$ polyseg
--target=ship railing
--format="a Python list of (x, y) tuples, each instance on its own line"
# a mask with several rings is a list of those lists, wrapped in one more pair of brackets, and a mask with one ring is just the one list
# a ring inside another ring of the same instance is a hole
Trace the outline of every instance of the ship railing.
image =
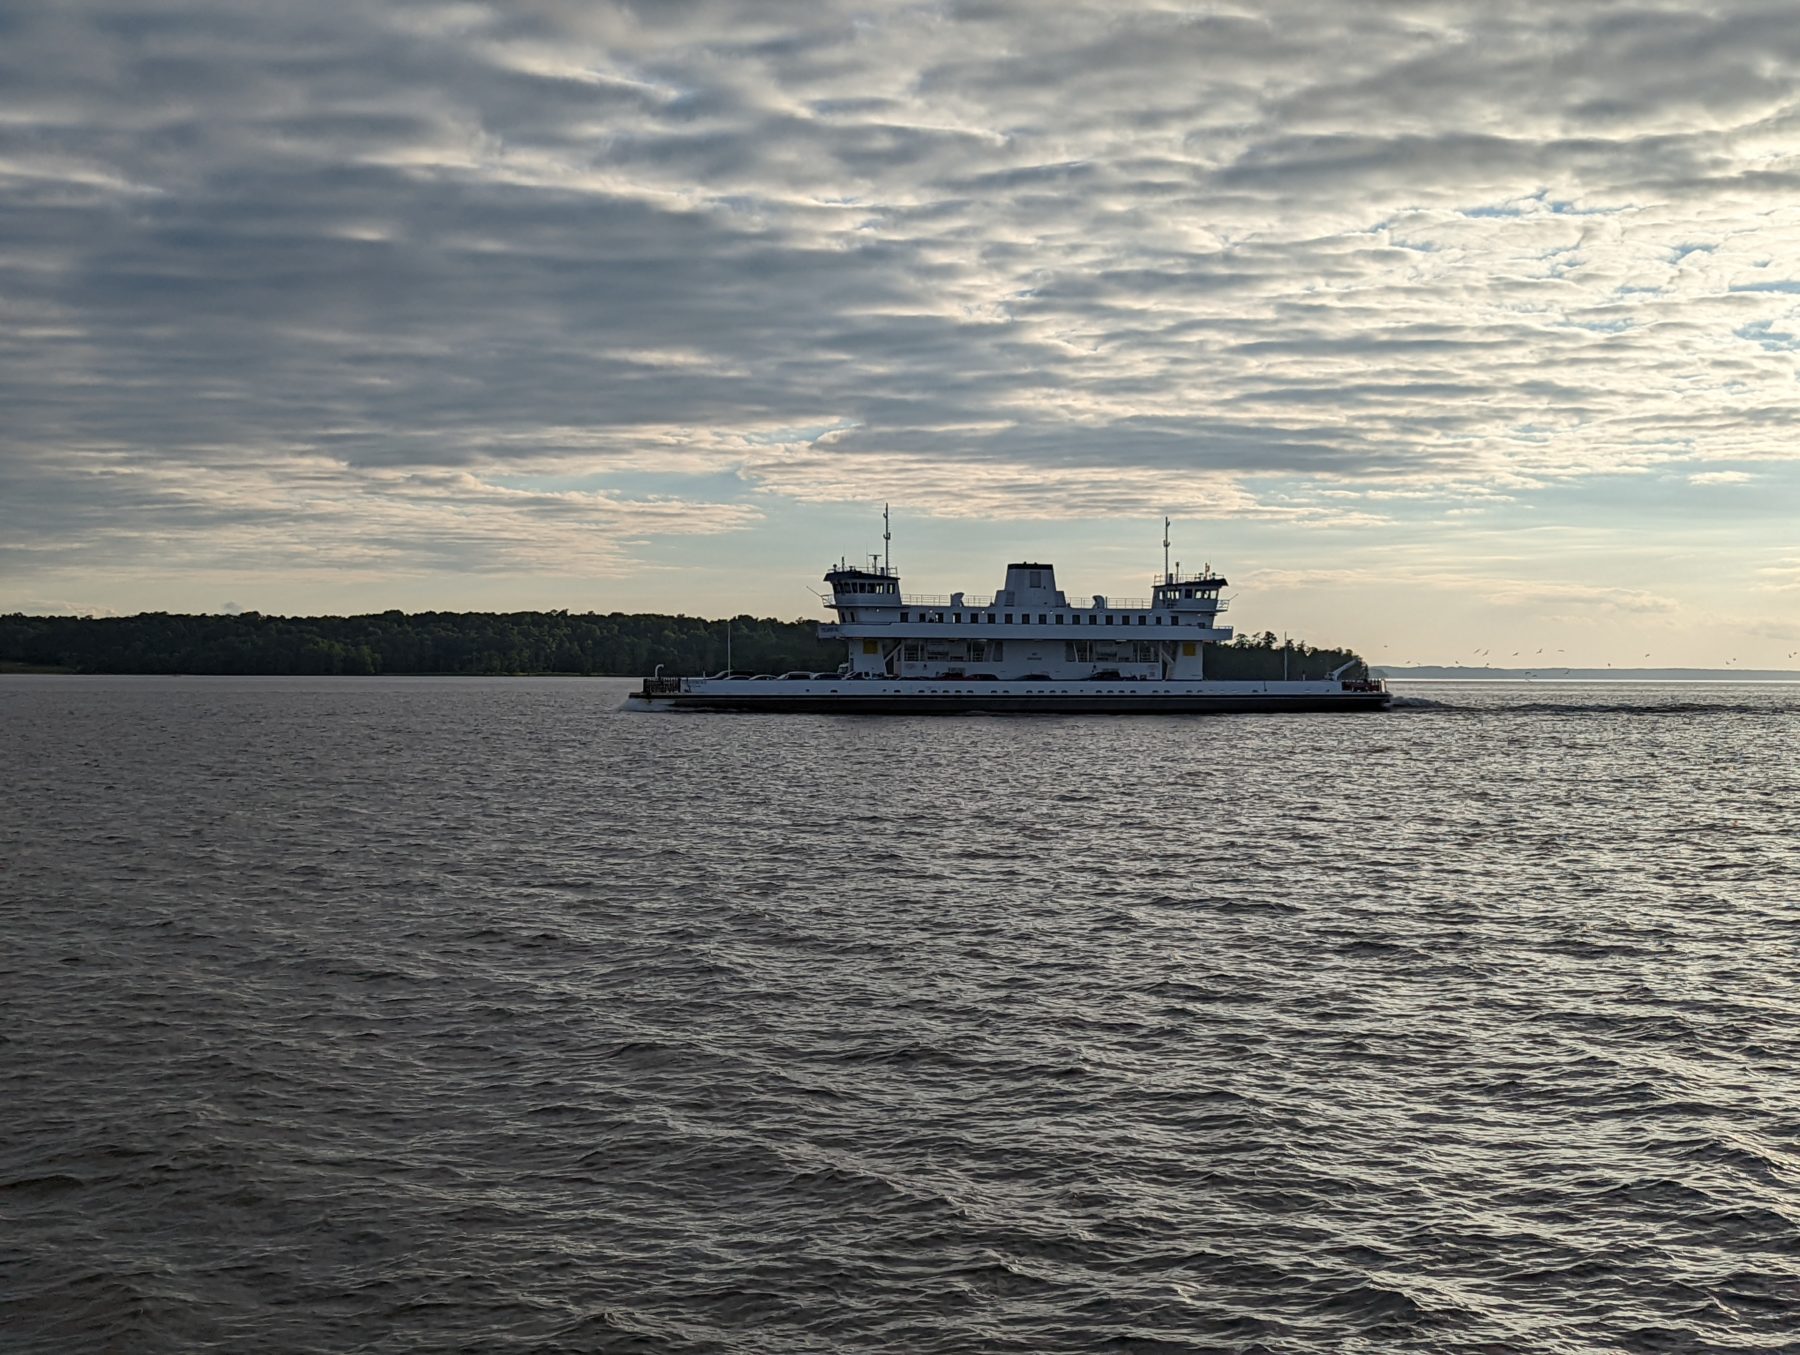
[(1192, 583), (1197, 584), (1225, 584), (1225, 580), (1208, 570), (1194, 573), (1184, 573), (1178, 572), (1153, 576), (1155, 585), (1159, 587)]
[(993, 605), (992, 597), (963, 595), (959, 604), (949, 595), (930, 595), (908, 594), (902, 596), (902, 603), (909, 606), (916, 606), (948, 608), (959, 605), (964, 608), (979, 610), (987, 608)]
[(834, 574), (851, 570), (859, 574), (891, 579), (898, 579), (900, 574), (890, 566), (876, 562), (875, 563), (852, 566), (845, 564), (833, 563), (827, 567), (827, 574)]
[[(905, 606), (944, 609), (959, 607), (967, 610), (1014, 609), (1020, 611), (1048, 608), (1046, 604), (1006, 604), (998, 602), (992, 597), (963, 595), (959, 604), (952, 596), (909, 594), (902, 596), (901, 601)], [(1078, 594), (1065, 591), (1065, 596), (1071, 599), (1067, 606), (1055, 610), (1093, 610), (1092, 599), (1097, 596), (1104, 599), (1104, 609), (1131, 610), (1150, 610), (1154, 602), (1149, 598), (1119, 598), (1104, 594)], [(1224, 611), (1228, 605), (1220, 600), (1218, 610)]]
[[(1117, 598), (1102, 593), (1107, 609), (1142, 610), (1159, 610), (1163, 611), (1178, 610), (1190, 612), (1199, 611), (1224, 611), (1229, 609), (1229, 602), (1222, 599), (1216, 600), (1206, 599), (1207, 606), (1171, 606), (1165, 599), (1159, 607), (1157, 599), (1137, 598)], [(1181, 602), (1194, 603), (1202, 600), (1185, 600)]]
[[(1021, 613), (1041, 607), (1044, 603), (1000, 603), (992, 597), (974, 597), (964, 593), (960, 601), (950, 594), (938, 592), (908, 592), (900, 597), (900, 606), (928, 606), (937, 610), (960, 608), (966, 612), (991, 612), (997, 608), (1004, 610), (1010, 606)], [(1109, 594), (1079, 594), (1063, 591), (1069, 602), (1066, 607), (1056, 609), (1074, 612), (1094, 612), (1093, 597), (1103, 597), (1106, 605), (1099, 609), (1120, 612), (1148, 612), (1157, 602), (1151, 597), (1113, 597)], [(1176, 608), (1164, 605), (1161, 611), (1182, 610), (1186, 612), (1229, 612), (1232, 604), (1223, 597), (1208, 597), (1208, 606)], [(893, 607), (892, 594), (887, 594), (888, 605)]]

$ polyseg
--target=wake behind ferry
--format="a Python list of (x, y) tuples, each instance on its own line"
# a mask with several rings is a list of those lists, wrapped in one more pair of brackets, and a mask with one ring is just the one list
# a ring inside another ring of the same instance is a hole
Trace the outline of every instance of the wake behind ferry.
[(891, 714), (993, 712), (1024, 713), (1178, 713), (1384, 709), (1392, 699), (1383, 681), (1344, 677), (1348, 664), (1322, 679), (1213, 680), (1204, 671), (1206, 645), (1231, 639), (1232, 629), (1219, 623), (1227, 579), (1212, 573), (1165, 572), (1155, 577), (1150, 599), (1113, 599), (1099, 594), (1083, 605), (1059, 590), (1051, 563), (1009, 563), (1003, 588), (991, 597), (906, 595), (891, 565), (878, 555), (861, 567), (840, 562), (824, 574), (837, 620), (820, 624), (819, 637), (845, 641), (848, 659), (836, 672), (648, 678), (628, 701), (639, 708)]

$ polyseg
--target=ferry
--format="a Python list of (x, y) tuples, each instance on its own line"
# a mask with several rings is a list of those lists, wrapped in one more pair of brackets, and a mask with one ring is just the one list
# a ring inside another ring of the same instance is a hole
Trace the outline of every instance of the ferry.
[(1387, 708), (1393, 700), (1383, 681), (1345, 676), (1349, 664), (1322, 678), (1217, 681), (1205, 676), (1206, 646), (1230, 640), (1233, 630), (1219, 622), (1227, 580), (1207, 570), (1187, 574), (1167, 568), (1165, 523), (1165, 572), (1154, 577), (1149, 599), (1119, 599), (1097, 594), (1084, 603), (1058, 589), (1053, 564), (1027, 561), (1007, 565), (1003, 589), (987, 597), (909, 595), (883, 555), (853, 567), (842, 560), (824, 574), (836, 620), (819, 625), (820, 638), (845, 642), (848, 660), (835, 671), (669, 677), (658, 672), (627, 700), (637, 708), (891, 714), (960, 713), (1182, 713), (1370, 710)]

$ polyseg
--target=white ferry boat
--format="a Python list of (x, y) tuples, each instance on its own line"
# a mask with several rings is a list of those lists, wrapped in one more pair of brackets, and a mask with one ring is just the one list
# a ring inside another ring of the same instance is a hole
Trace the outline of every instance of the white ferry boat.
[(836, 672), (648, 678), (629, 700), (637, 707), (852, 713), (1044, 712), (1049, 713), (1174, 713), (1382, 709), (1392, 701), (1383, 681), (1344, 677), (1349, 666), (1313, 679), (1215, 680), (1205, 675), (1206, 646), (1231, 639), (1232, 628), (1218, 624), (1227, 580), (1212, 573), (1165, 572), (1154, 579), (1152, 598), (1071, 600), (1057, 587), (1053, 565), (1026, 561), (1008, 565), (1003, 589), (991, 597), (906, 595), (899, 577), (880, 556), (864, 567), (840, 563), (825, 574), (837, 620), (820, 624), (820, 638), (844, 640), (849, 656)]

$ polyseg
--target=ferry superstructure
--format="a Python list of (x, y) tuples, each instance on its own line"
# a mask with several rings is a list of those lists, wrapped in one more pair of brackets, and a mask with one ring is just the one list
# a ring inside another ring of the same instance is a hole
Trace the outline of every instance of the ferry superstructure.
[(1219, 623), (1227, 580), (1209, 571), (1156, 575), (1150, 598), (1073, 601), (1058, 588), (1052, 564), (1026, 561), (1007, 565), (1004, 588), (989, 597), (907, 595), (898, 575), (880, 556), (863, 566), (840, 562), (824, 574), (837, 620), (820, 624), (820, 638), (845, 641), (848, 659), (836, 672), (648, 678), (631, 701), (652, 708), (891, 713), (1031, 712), (1088, 713), (1380, 709), (1392, 701), (1383, 682), (1333, 675), (1308, 679), (1213, 680), (1205, 674), (1206, 645), (1231, 639), (1232, 629)]

